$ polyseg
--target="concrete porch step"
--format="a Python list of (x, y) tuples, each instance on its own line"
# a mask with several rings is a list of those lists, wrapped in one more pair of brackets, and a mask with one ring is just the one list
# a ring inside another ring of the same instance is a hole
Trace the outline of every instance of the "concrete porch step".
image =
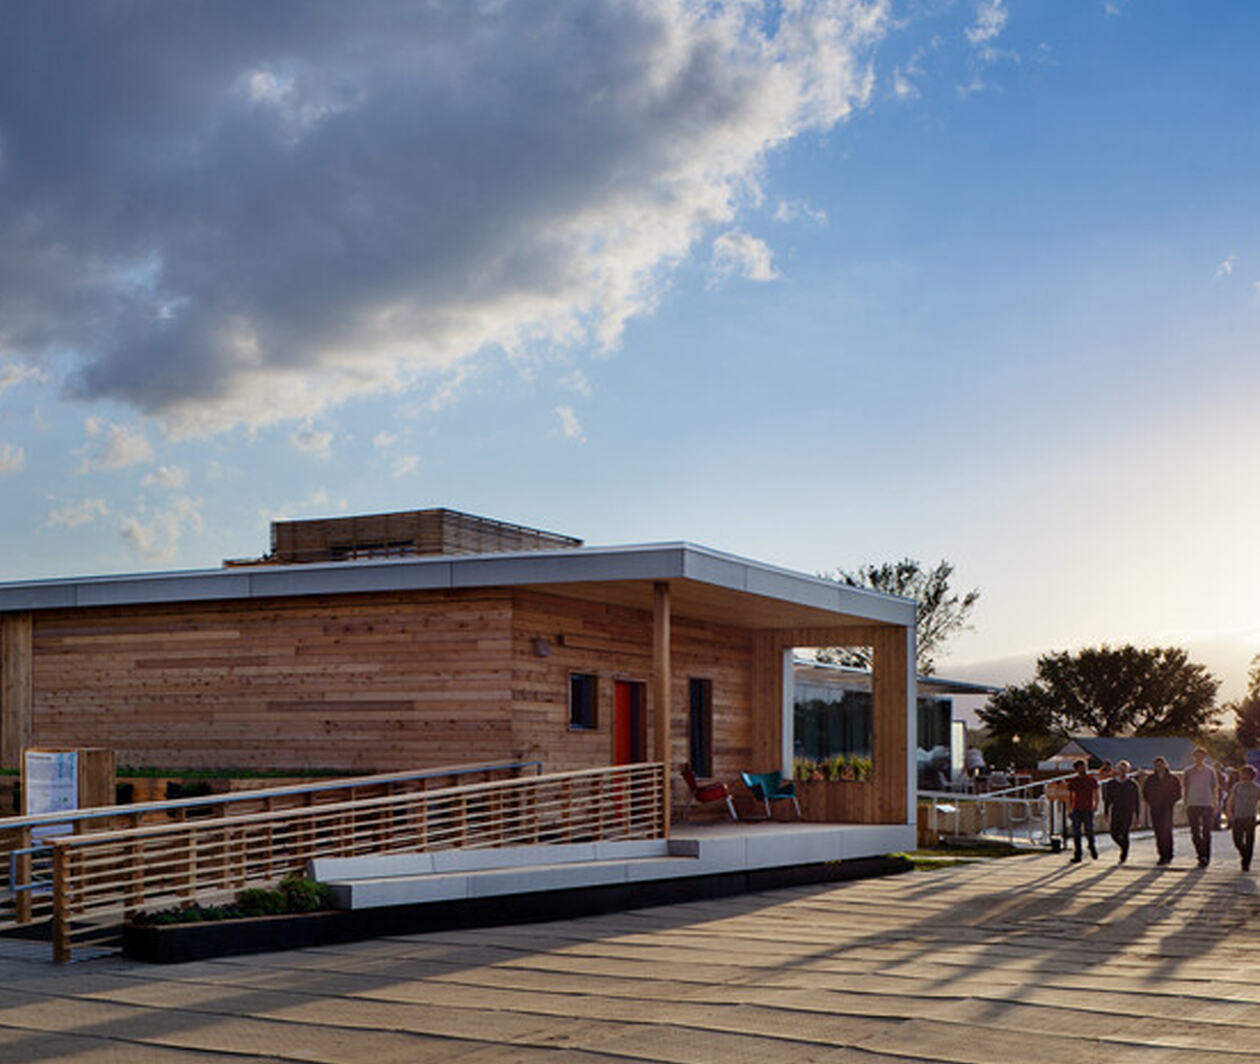
[(428, 853), (318, 859), (310, 864), (310, 875), (331, 888), (336, 907), (355, 909), (466, 900), (595, 887), (606, 887), (699, 876), (714, 876), (851, 860), (914, 848), (914, 827), (905, 825), (830, 825), (800, 824), (727, 825), (712, 829), (682, 829), (669, 839), (450, 850)]
[(605, 885), (689, 874), (687, 868), (694, 864), (698, 847), (694, 841), (664, 839), (473, 849), (453, 849), (423, 854), (387, 854), (363, 857), (322, 859), (311, 862), (310, 875), (330, 888), (337, 908), (355, 909), (476, 898)]

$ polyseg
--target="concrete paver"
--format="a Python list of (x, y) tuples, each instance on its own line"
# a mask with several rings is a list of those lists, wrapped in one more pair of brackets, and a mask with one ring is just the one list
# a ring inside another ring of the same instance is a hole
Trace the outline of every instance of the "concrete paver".
[(453, 1061), (462, 1064), (613, 1061), (730, 1062), (788, 1059), (829, 1064), (941, 1062), (952, 1064), (1067, 1064), (1105, 1059), (1111, 1064), (1240, 1064), (1260, 1058), (1260, 903), (1255, 880), (1224, 860), (1208, 868), (1155, 869), (1153, 861), (1068, 865), (1062, 855), (1033, 855), (887, 879), (796, 889), (545, 924), (449, 932), (153, 968), (112, 956), (59, 967), (31, 952), (0, 953), (0, 1064), (61, 1060), (91, 1062), (334, 1062)]

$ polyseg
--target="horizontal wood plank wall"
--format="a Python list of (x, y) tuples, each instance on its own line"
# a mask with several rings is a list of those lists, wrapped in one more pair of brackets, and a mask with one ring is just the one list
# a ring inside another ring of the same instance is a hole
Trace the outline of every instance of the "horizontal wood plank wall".
[[(757, 634), (755, 675), (759, 742), (770, 742), (777, 755), (778, 749), (779, 708), (782, 688), (781, 657), (783, 650), (791, 647), (870, 646), (874, 651), (872, 780), (809, 783), (801, 787), (802, 811), (807, 819), (831, 822), (904, 823), (906, 814), (906, 655), (905, 630), (899, 627), (851, 626), (831, 628), (774, 629)], [(792, 812), (782, 807), (775, 811), (776, 818), (791, 818)]]
[(32, 745), (32, 617), (29, 612), (0, 614), (0, 767), (21, 768), (23, 749)]
[[(617, 680), (643, 681), (648, 699), (646, 749), (650, 757), (654, 744), (655, 707), (651, 703), (652, 612), (529, 591), (515, 592), (513, 631), (515, 666), (513, 689), (513, 732), (516, 757), (542, 760), (549, 770), (564, 771), (610, 764), (612, 757), (613, 682)], [(751, 636), (745, 630), (703, 624), (674, 615), (671, 622), (672, 676), (670, 751), (672, 799), (675, 810), (682, 810), (687, 795), (677, 767), (688, 758), (687, 722), (689, 679), (695, 677), (713, 680), (714, 742), (714, 772), (730, 780), (754, 760), (751, 714)], [(597, 675), (598, 727), (593, 730), (569, 730), (569, 674), (577, 672)], [(545, 658), (534, 655), (534, 639), (546, 639), (551, 654)]]
[(39, 612), (34, 622), (33, 740), (41, 745), (102, 746), (116, 750), (119, 763), (188, 767), (391, 769), (510, 757), (511, 603), (506, 591), (399, 593)]

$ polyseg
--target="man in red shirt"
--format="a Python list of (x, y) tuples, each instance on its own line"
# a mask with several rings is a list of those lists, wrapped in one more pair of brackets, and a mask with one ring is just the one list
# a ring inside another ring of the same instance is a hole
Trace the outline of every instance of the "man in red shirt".
[(1096, 847), (1094, 828), (1094, 814), (1098, 806), (1099, 786), (1098, 781), (1087, 773), (1087, 766), (1085, 760), (1074, 761), (1076, 775), (1068, 779), (1069, 801), (1075, 851), (1071, 861), (1078, 864), (1082, 859), (1082, 830), (1087, 835), (1091, 858), (1097, 859), (1098, 855)]

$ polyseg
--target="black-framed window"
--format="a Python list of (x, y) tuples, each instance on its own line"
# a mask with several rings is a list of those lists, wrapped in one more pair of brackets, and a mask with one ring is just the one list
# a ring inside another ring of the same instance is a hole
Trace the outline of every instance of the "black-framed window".
[(570, 678), (569, 711), (569, 725), (571, 729), (581, 729), (592, 730), (598, 728), (597, 705), (597, 678), (595, 674), (571, 673)]
[(713, 726), (712, 703), (712, 680), (704, 678), (689, 678), (689, 759), (693, 771), (699, 776), (711, 776), (713, 771)]

